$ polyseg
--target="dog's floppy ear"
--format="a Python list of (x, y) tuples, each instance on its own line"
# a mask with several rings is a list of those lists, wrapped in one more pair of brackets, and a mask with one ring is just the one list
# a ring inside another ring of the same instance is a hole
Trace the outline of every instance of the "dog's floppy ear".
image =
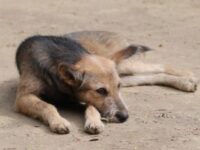
[(58, 65), (58, 73), (61, 79), (64, 80), (65, 83), (71, 86), (75, 86), (73, 87), (77, 86), (76, 87), (81, 85), (84, 77), (84, 73), (82, 73), (78, 70), (72, 65), (64, 64), (66, 63), (62, 63)]
[(114, 62), (115, 61), (116, 64), (120, 63), (121, 61), (130, 57), (134, 55), (134, 54), (146, 52), (152, 49), (149, 49), (151, 48), (145, 46), (139, 45), (131, 45), (127, 47), (119, 51), (118, 51), (111, 56), (111, 58)]

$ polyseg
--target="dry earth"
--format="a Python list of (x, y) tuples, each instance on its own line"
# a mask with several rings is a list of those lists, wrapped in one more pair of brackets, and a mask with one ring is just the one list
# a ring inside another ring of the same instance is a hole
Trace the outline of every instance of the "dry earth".
[[(125, 124), (107, 124), (105, 130), (102, 134), (94, 136), (88, 135), (83, 132), (83, 116), (80, 112), (63, 110), (61, 111), (62, 115), (69, 119), (73, 126), (72, 132), (68, 135), (58, 135), (51, 133), (47, 127), (40, 122), (21, 115), (14, 112), (13, 105), (15, 97), (16, 85), (18, 81), (18, 74), (14, 62), (15, 52), (18, 45), (25, 37), (35, 34), (51, 34), (58, 35), (73, 31), (84, 30), (105, 30), (118, 32), (130, 38), (136, 43), (145, 44), (157, 50), (148, 54), (146, 59), (152, 62), (160, 62), (191, 70), (199, 77), (200, 73), (200, 0), (98, 0), (89, 0), (85, 1), (77, 0), (29, 0), (0, 0), (0, 102), (0, 149), (7, 150), (33, 150), (41, 150), (45, 149), (52, 150), (59, 149), (87, 150), (94, 149), (109, 150), (113, 149), (126, 150), (200, 150), (200, 91), (193, 93), (187, 93), (164, 87), (154, 86), (145, 86), (122, 89), (124, 98), (129, 106), (130, 112), (130, 118)], [(98, 141), (89, 141), (95, 137)]]

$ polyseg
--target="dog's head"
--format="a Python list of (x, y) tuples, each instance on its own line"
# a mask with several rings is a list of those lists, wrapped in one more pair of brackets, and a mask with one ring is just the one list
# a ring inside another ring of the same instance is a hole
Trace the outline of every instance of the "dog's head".
[(126, 106), (124, 103), (120, 93), (120, 79), (116, 69), (116, 66), (120, 61), (129, 57), (136, 53), (138, 51), (142, 51), (136, 46), (131, 46), (123, 50), (119, 51), (110, 57), (110, 59), (103, 57), (91, 54), (87, 55), (83, 55), (81, 59), (74, 65), (60, 64), (58, 68), (58, 71), (61, 77), (66, 84), (72, 87), (74, 93), (81, 102), (85, 102), (86, 104), (90, 104), (96, 107), (99, 111), (104, 119), (111, 122), (123, 122), (127, 120), (128, 116), (128, 111)]
[(126, 107), (120, 94), (120, 79), (116, 69), (116, 64), (112, 60), (102, 57), (94, 55), (84, 55), (81, 60), (74, 65), (60, 64), (59, 67), (59, 73), (65, 83), (73, 88), (74, 93), (81, 102), (85, 102), (86, 104), (90, 104), (94, 106), (98, 109), (102, 116), (102, 117), (111, 122), (123, 122), (127, 120), (128, 116), (128, 112)]

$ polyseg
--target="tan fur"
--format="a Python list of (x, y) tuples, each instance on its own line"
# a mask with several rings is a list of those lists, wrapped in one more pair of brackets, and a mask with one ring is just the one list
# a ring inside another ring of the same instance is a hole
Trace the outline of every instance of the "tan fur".
[(125, 47), (129, 46), (128, 41), (120, 35), (116, 33), (112, 32), (102, 31), (81, 31), (79, 32), (74, 32), (66, 35), (66, 36), (75, 40), (80, 43), (90, 52), (94, 54), (99, 55), (106, 57), (111, 57), (112, 55), (120, 50), (124, 49)]
[(154, 74), (140, 75), (130, 76), (122, 77), (122, 86), (125, 87), (135, 86), (144, 85), (161, 85), (170, 86), (183, 91), (189, 92), (193, 92), (195, 91), (197, 87), (196, 82), (197, 81), (191, 78), (185, 77), (179, 77), (171, 75), (161, 73), (159, 74)]
[(134, 75), (122, 78), (122, 86), (128, 86), (149, 85), (156, 85), (154, 84), (169, 86), (181, 90), (188, 92), (194, 92), (197, 88), (197, 80), (194, 76), (192, 72), (176, 69), (172, 67), (167, 65), (157, 64), (143, 63), (145, 62), (136, 61), (129, 59), (124, 61), (118, 65), (118, 70), (119, 74), (124, 75)]
[(97, 134), (103, 131), (104, 127), (104, 125), (102, 121), (101, 122), (101, 117), (98, 111), (99, 110), (95, 110), (97, 109), (91, 105), (89, 105), (86, 110), (85, 113), (85, 118), (86, 120), (84, 128), (85, 128), (85, 131), (91, 134)]
[[(118, 95), (118, 93), (116, 93), (117, 89), (116, 89), (120, 81), (120, 79), (115, 69), (115, 64), (110, 60), (100, 56), (95, 55), (97, 56), (91, 56), (83, 58), (81, 61), (76, 64), (76, 69), (80, 71), (78, 72), (87, 72), (88, 77), (87, 84), (91, 89), (97, 89), (103, 86), (106, 87), (112, 97), (116, 95), (117, 97)], [(102, 97), (97, 94), (96, 93), (96, 92), (91, 90), (87, 93), (80, 93), (80, 97), (81, 97), (84, 99), (84, 97), (88, 97), (86, 98), (85, 99), (88, 99), (91, 100), (86, 102), (95, 106), (100, 109), (107, 109), (104, 107), (108, 107), (103, 104), (103, 102)]]
[[(156, 73), (154, 74), (161, 73), (165, 73), (170, 75), (181, 76), (194, 76), (192, 72), (187, 71), (183, 70), (180, 70), (168, 65), (159, 64), (155, 64), (147, 63), (140, 61), (135, 61), (135, 60), (131, 58), (126, 60), (125, 60), (121, 62), (118, 66), (118, 72), (121, 74), (133, 74), (131, 75), (138, 74), (145, 74)], [(131, 66), (133, 67), (130, 67)]]
[[(161, 81), (163, 85), (171, 86), (172, 87), (177, 88), (180, 90), (191, 92), (195, 91), (197, 86), (197, 80), (193, 74), (192, 72), (178, 69), (168, 65), (159, 64), (155, 64), (145, 63), (141, 61), (135, 61), (132, 56), (129, 58), (124, 60), (117, 64), (117, 69), (119, 74), (123, 76), (126, 75), (130, 76), (139, 74), (142, 75), (142, 80), (139, 80), (140, 84), (133, 82), (137, 80), (134, 79), (139, 79), (138, 76), (135, 78), (133, 77), (129, 78), (129, 83), (127, 84), (130, 86), (150, 84), (152, 85), (155, 84), (160, 84), (160, 80)], [(94, 53), (98, 54), (102, 47), (103, 47), (103, 51), (105, 53), (101, 55), (111, 58), (113, 57), (117, 60), (122, 57), (123, 53), (120, 53), (120, 51), (129, 45), (127, 40), (118, 34), (110, 32), (100, 31), (83, 31), (81, 32), (71, 33), (71, 37), (76, 40), (80, 42), (84, 47), (89, 48), (87, 47), (92, 47)], [(150, 80), (149, 76), (143, 76), (146, 74), (152, 74), (151, 80)], [(83, 40), (79, 40), (82, 39), (87, 39), (86, 42)], [(125, 85), (128, 83), (125, 83), (121, 85)], [(108, 43), (112, 42), (111, 43), (113, 44), (106, 44)], [(133, 81), (131, 83), (131, 78)], [(94, 42), (95, 40), (95, 44), (93, 44)], [(124, 80), (121, 81), (124, 82)], [(91, 43), (89, 42), (92, 41)]]
[(15, 105), (17, 111), (29, 116), (40, 119), (50, 126), (51, 130), (58, 133), (62, 134), (70, 132), (69, 131), (70, 123), (59, 115), (56, 108), (52, 105), (45, 102), (38, 97), (37, 96), (38, 92), (43, 89), (42, 88), (42, 81), (41, 81), (34, 76), (32, 75), (30, 71), (29, 73), (23, 73), (21, 76), (19, 85), (17, 91), (17, 95)]

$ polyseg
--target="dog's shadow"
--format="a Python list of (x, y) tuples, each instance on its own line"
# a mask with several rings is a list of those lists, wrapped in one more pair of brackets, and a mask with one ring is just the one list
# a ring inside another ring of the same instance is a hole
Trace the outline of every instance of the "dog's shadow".
[[(0, 117), (5, 118), (9, 120), (12, 120), (12, 124), (18, 124), (18, 126), (23, 126), (23, 124), (27, 124), (34, 127), (35, 126), (45, 128), (47, 128), (42, 122), (23, 115), (18, 113), (14, 110), (14, 105), (16, 96), (16, 92), (18, 81), (18, 79), (11, 79), (13, 80), (4, 81), (4, 82), (0, 84)], [(61, 115), (69, 121), (71, 122), (71, 124), (81, 130), (83, 130), (84, 118), (84, 113), (85, 107), (77, 104), (75, 103), (63, 103), (61, 106), (60, 104), (56, 105), (56, 106)], [(45, 130), (49, 133), (51, 133), (49, 130)]]

